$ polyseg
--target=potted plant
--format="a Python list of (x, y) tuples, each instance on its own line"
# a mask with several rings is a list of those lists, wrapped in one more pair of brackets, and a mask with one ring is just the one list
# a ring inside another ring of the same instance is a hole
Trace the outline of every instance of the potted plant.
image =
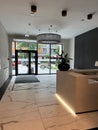
[(59, 63), (58, 64), (58, 69), (61, 71), (66, 71), (70, 69), (69, 60), (72, 58), (68, 58), (68, 53), (64, 54), (63, 50), (62, 53), (63, 54), (61, 54), (59, 59), (60, 59)]

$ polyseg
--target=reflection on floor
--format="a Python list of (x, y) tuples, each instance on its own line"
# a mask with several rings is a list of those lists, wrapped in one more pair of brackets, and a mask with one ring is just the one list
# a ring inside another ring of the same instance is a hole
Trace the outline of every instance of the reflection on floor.
[(58, 100), (55, 95), (56, 91), (56, 76), (54, 75), (43, 75), (41, 76), (37, 76), (40, 81), (41, 82), (32, 83), (18, 84), (14, 84), (14, 83), (14, 76), (10, 83), (0, 103), (0, 130), (82, 130), (89, 129), (94, 127), (98, 127), (98, 112), (93, 112), (89, 113), (79, 114), (76, 116), (74, 116), (70, 113), (62, 106)]

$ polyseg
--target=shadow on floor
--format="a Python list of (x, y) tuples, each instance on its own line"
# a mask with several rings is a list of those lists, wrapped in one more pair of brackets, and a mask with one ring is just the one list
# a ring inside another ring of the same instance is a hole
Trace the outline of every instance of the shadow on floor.
[(9, 77), (5, 83), (0, 87), (0, 100), (1, 100), (8, 86), (10, 82), (12, 77)]

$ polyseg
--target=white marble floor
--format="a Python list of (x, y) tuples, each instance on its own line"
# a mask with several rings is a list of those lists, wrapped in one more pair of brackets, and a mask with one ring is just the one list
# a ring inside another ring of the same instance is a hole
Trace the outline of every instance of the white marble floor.
[(73, 116), (70, 112), (67, 111), (58, 100), (55, 95), (56, 91), (56, 76), (54, 75), (39, 75), (41, 76), (37, 76), (40, 81), (41, 82), (32, 83), (18, 84), (14, 84), (14, 76), (10, 83), (0, 103), (0, 130), (84, 130), (89, 129), (94, 127), (98, 127), (98, 112), (93, 112), (89, 113), (79, 114), (77, 116)]

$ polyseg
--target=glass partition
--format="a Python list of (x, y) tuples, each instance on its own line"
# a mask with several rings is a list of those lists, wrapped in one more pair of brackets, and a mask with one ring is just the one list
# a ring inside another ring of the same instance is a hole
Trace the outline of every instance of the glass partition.
[(38, 74), (45, 74), (49, 73), (50, 65), (50, 51), (49, 44), (38, 44)]
[(53, 73), (57, 73), (56, 72), (58, 68), (57, 65), (58, 67), (58, 60), (59, 60), (62, 49), (62, 45), (54, 44), (56, 45), (52, 44), (38, 44), (38, 74), (44, 74), (49, 73), (47, 74), (51, 73), (49, 74)]
[(51, 73), (56, 73), (56, 72), (58, 68), (58, 60), (59, 60), (62, 49), (62, 46), (57, 44), (55, 45), (51, 45)]
[[(37, 63), (36, 61), (37, 65), (36, 64), (37, 68), (34, 67), (35, 63), (35, 59), (34, 60), (35, 54), (33, 53), (29, 54), (32, 56), (28, 56), (30, 55), (26, 53), (19, 53), (18, 56), (18, 62), (17, 60), (18, 66), (18, 71), (20, 75), (22, 70), (25, 66), (25, 70), (23, 72), (24, 74), (28, 74), (27, 72), (29, 71), (29, 73), (33, 73), (38, 72), (38, 74), (52, 74), (56, 73), (56, 72), (58, 68), (58, 63), (60, 55), (62, 51), (62, 44), (39, 44), (36, 42), (16, 41), (18, 42), (12, 42), (12, 74), (14, 75), (17, 68), (16, 69), (15, 59), (16, 61), (15, 56), (15, 50), (24, 51), (35, 51), (39, 54), (38, 55), (36, 58), (37, 58)], [(29, 69), (28, 71), (28, 67), (25, 65), (21, 70), (20, 66), (23, 65), (29, 62), (30, 61)], [(27, 56), (26, 57), (26, 58), (23, 57)], [(32, 59), (29, 59), (30, 58)], [(25, 61), (22, 61), (23, 60)]]

